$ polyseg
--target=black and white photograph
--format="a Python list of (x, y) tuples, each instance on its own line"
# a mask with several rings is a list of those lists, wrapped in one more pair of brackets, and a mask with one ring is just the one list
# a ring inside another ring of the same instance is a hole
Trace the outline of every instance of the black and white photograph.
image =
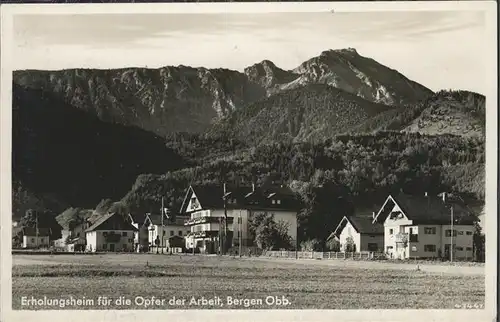
[[(119, 319), (117, 311), (134, 311), (132, 320), (140, 320), (143, 313), (156, 312), (155, 320), (197, 320), (218, 319), (214, 311), (225, 311), (223, 319), (236, 320), (239, 312), (269, 312), (269, 319), (299, 320), (300, 310), (310, 310), (312, 315), (301, 315), (301, 321), (349, 318), (348, 311), (370, 321), (393, 319), (425, 319), (490, 321), (496, 316), (497, 154), (496, 4), (492, 2), (428, 2), (418, 7), (416, 2), (404, 3), (173, 4), (49, 6), (2, 5), (2, 264), (2, 321), (35, 320), (74, 311), (72, 320), (107, 313), (105, 320)], [(335, 310), (345, 315), (321, 315), (321, 310)]]

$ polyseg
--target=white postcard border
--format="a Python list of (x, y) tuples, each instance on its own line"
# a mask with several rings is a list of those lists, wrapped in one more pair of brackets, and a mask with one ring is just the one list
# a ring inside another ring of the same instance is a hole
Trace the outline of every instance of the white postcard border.
[[(496, 1), (455, 1), (445, 2), (423, 1), (401, 1), (397, 2), (359, 2), (269, 3), (187, 3), (141, 4), (53, 4), (1, 5), (1, 65), (0, 93), (1, 97), (0, 126), (1, 133), (0, 140), (0, 177), (2, 181), (0, 188), (0, 205), (2, 215), (0, 219), (1, 234), (0, 253), (2, 261), (1, 274), (0, 312), (2, 321), (96, 321), (193, 321), (197, 320), (212, 321), (230, 320), (249, 321), (261, 320), (278, 321), (329, 321), (333, 320), (356, 321), (490, 321), (496, 316), (497, 288), (497, 172), (497, 111), (497, 10)], [(464, 310), (244, 310), (240, 311), (224, 310), (154, 310), (150, 311), (140, 310), (80, 311), (63, 310), (59, 311), (12, 311), (11, 250), (11, 217), (7, 215), (11, 213), (11, 135), (12, 69), (10, 68), (13, 57), (10, 48), (12, 43), (13, 17), (20, 14), (87, 14), (188, 13), (228, 13), (305, 12), (324, 12), (333, 10), (337, 12), (417, 11), (463, 11), (476, 10), (485, 12), (487, 24), (487, 42), (491, 47), (485, 55), (489, 67), (487, 76), (489, 87), (485, 94), (487, 115), (486, 124), (486, 203), (485, 208), (487, 212), (485, 230), (486, 236), (486, 300), (485, 309), (468, 311)]]

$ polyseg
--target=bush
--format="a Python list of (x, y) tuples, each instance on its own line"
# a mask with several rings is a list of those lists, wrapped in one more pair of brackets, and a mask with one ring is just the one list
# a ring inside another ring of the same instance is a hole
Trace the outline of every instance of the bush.
[(336, 252), (340, 252), (340, 242), (334, 238), (330, 238), (326, 243), (326, 249), (328, 249), (330, 251)]
[(321, 251), (322, 249), (322, 244), (320, 240), (316, 239), (312, 239), (302, 242), (300, 245), (301, 250), (304, 251)]

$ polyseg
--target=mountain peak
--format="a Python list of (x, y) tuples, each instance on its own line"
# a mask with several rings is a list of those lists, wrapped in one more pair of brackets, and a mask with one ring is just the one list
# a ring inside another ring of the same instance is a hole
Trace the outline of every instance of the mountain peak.
[(359, 55), (356, 49), (351, 47), (347, 47), (349, 48), (335, 49), (331, 49), (323, 51), (320, 55), (321, 56), (329, 56), (329, 55), (341, 53), (346, 54), (354, 54)]
[(292, 81), (296, 76), (292, 73), (284, 70), (276, 66), (272, 61), (268, 60), (264, 60), (259, 63), (257, 63), (244, 69), (244, 73), (249, 79), (249, 80), (262, 86), (267, 89), (279, 84), (283, 84)]

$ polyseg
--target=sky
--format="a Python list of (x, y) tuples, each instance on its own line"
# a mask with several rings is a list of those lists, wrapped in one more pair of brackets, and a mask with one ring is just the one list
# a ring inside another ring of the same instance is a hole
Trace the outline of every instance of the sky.
[(17, 15), (14, 20), (14, 69), (33, 69), (54, 70), (70, 68), (106, 68), (145, 67), (156, 68), (169, 65), (182, 65), (212, 68), (227, 68), (242, 71), (246, 67), (267, 58), (283, 69), (292, 69), (325, 50), (353, 47), (363, 56), (372, 58), (435, 91), (442, 89), (461, 89), (484, 93), (486, 89), (486, 67), (483, 55), (486, 50), (486, 28), (484, 14), (478, 11), (427, 11), (409, 12), (292, 13), (160, 14)]

